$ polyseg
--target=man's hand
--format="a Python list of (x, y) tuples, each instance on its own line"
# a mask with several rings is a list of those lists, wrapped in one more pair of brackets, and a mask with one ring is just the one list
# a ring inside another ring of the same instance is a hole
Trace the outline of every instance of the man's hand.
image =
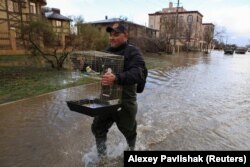
[(102, 81), (101, 82), (103, 86), (112, 86), (113, 85), (116, 78), (116, 77), (113, 73), (109, 72), (106, 72), (102, 77)]

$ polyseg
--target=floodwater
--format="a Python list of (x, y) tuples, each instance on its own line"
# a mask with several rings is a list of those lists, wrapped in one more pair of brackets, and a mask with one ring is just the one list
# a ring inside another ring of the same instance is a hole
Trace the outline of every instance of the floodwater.
[[(224, 55), (223, 52), (214, 51), (210, 55), (194, 54), (169, 56), (158, 56), (163, 65), (159, 68), (150, 70), (145, 92), (138, 95), (139, 110), (137, 115), (138, 123), (138, 133), (137, 150), (250, 150), (250, 54), (240, 55)], [(93, 84), (70, 89), (67, 89), (44, 95), (11, 103), (0, 105), (0, 167), (67, 167), (71, 166), (76, 167), (87, 166), (91, 164), (106, 166), (123, 166), (123, 151), (126, 147), (126, 141), (114, 124), (110, 130), (108, 136), (108, 156), (105, 162), (97, 162), (97, 158), (94, 138), (91, 132), (91, 125), (93, 118), (82, 114), (70, 111), (65, 102), (70, 97), (72, 92), (77, 92), (85, 97), (90, 97), (97, 84)]]

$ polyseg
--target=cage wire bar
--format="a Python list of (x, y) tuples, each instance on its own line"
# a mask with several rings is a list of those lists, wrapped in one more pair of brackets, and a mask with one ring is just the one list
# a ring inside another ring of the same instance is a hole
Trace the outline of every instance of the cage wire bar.
[(71, 111), (79, 112), (80, 113), (91, 116), (99, 115), (110, 112), (113, 112), (120, 109), (121, 100), (122, 92), (122, 88), (119, 84), (114, 84), (111, 86), (103, 86), (101, 83), (101, 78), (103, 74), (107, 72), (116, 74), (123, 71), (124, 61), (124, 57), (122, 56), (104, 52), (96, 51), (77, 51), (70, 54), (71, 68), (73, 73), (81, 74), (80, 77), (88, 77), (94, 79), (96, 79), (97, 83), (85, 86), (81, 86), (75, 87), (70, 89), (69, 94), (67, 98), (67, 104)]

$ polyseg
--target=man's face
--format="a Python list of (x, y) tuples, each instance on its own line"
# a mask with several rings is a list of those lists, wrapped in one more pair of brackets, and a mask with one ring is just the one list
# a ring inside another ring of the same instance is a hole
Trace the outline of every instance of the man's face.
[(128, 34), (126, 33), (120, 33), (112, 31), (110, 34), (109, 39), (111, 47), (116, 48), (120, 46), (122, 44), (128, 40)]

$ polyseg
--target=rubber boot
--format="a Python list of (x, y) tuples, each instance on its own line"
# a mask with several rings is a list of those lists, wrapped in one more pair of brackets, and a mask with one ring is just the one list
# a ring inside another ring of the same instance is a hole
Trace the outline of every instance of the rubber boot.
[(97, 149), (98, 157), (101, 157), (106, 156), (106, 152), (107, 154), (106, 149), (107, 149), (106, 146), (106, 138), (96, 138), (96, 143)]
[(128, 149), (128, 151), (134, 151), (135, 147), (136, 139), (136, 137), (132, 139), (127, 139)]

